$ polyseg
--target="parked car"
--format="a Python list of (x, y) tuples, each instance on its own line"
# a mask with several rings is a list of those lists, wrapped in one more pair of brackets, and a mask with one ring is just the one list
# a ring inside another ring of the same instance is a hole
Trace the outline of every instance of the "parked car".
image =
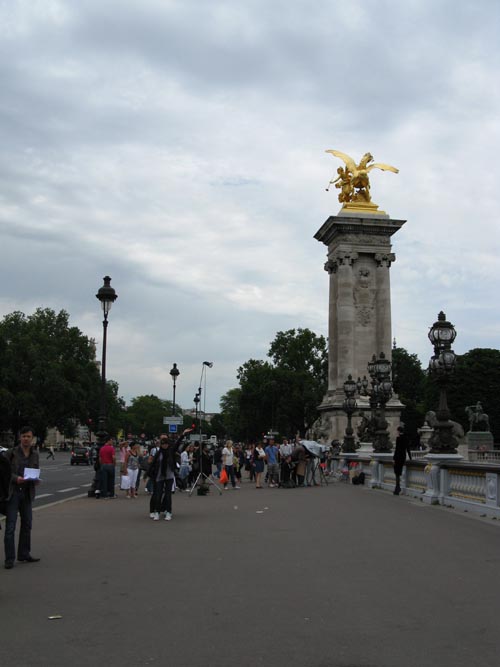
[(70, 462), (72, 466), (76, 464), (77, 466), (81, 463), (88, 465), (90, 465), (90, 452), (88, 447), (74, 447), (71, 452), (71, 457)]

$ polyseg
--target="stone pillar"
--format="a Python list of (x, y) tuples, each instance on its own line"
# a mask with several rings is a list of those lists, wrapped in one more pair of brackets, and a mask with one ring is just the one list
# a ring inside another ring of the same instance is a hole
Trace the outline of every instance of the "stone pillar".
[[(390, 359), (392, 344), (390, 282), (390, 265), (395, 260), (390, 241), (391, 236), (401, 228), (405, 221), (391, 219), (385, 215), (341, 212), (339, 216), (330, 216), (314, 237), (328, 247), (328, 260), (324, 266), (329, 274), (329, 347), (328, 390), (319, 409), (325, 421), (331, 425), (330, 439), (343, 439), (346, 423), (346, 417), (342, 407), (344, 397), (343, 384), (349, 374), (355, 379), (367, 374), (367, 365), (373, 355), (382, 352)], [(395, 431), (402, 406), (396, 396), (387, 406), (391, 431)], [(360, 409), (368, 409), (368, 400), (359, 400)], [(360, 417), (355, 414), (353, 420), (354, 429), (359, 422)]]
[(391, 312), (390, 277), (389, 270), (392, 262), (396, 260), (394, 253), (377, 253), (374, 258), (377, 266), (376, 273), (376, 280), (377, 290), (376, 294), (377, 322), (376, 339), (377, 349), (374, 353), (384, 352), (387, 359), (392, 360)]

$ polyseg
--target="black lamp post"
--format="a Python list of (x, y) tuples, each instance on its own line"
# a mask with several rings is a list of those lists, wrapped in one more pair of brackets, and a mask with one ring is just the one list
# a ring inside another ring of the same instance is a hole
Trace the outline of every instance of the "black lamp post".
[(176, 380), (180, 373), (176, 363), (174, 363), (172, 368), (169, 373), (172, 377), (173, 383), (173, 414), (175, 417), (176, 413), (176, 405), (175, 401), (176, 389)]
[(108, 435), (106, 430), (107, 426), (106, 395), (106, 357), (107, 337), (108, 315), (112, 305), (117, 298), (117, 294), (110, 284), (111, 280), (110, 276), (105, 276), (103, 285), (98, 291), (96, 295), (101, 304), (104, 316), (103, 323), (103, 342), (101, 372), (101, 385), (100, 408), (97, 437), (98, 437), (98, 445), (102, 446), (105, 442)]
[(446, 318), (445, 312), (441, 311), (438, 315), (438, 319), (429, 330), (428, 337), (434, 348), (434, 354), (429, 361), (429, 372), (435, 379), (440, 391), (439, 405), (437, 413), (437, 423), (429, 442), (431, 454), (456, 454), (458, 442), (452, 431), (454, 426), (450, 420), (450, 412), (448, 407), (446, 391), (451, 374), (455, 371), (456, 356), (451, 347), (457, 335), (454, 327)]
[(195, 424), (198, 419), (198, 414), (199, 404), (201, 399), (200, 398), (201, 389), (200, 387), (200, 391), (196, 393), (194, 398), (193, 400), (195, 404)]
[(347, 426), (344, 437), (342, 449), (343, 453), (354, 453), (356, 450), (352, 426), (352, 416), (356, 409), (357, 405), (355, 397), (357, 386), (351, 375), (349, 374), (347, 379), (344, 383), (343, 386), (345, 397), (343, 404), (343, 409), (347, 416)]
[(365, 376), (362, 381), (358, 378), (356, 385), (361, 395), (368, 395), (371, 409), (371, 417), (369, 425), (369, 429), (373, 438), (373, 446), (374, 452), (382, 453), (390, 452), (392, 448), (387, 428), (388, 423), (385, 417), (385, 411), (386, 405), (392, 396), (391, 367), (391, 363), (382, 351), (379, 356), (373, 355), (371, 360), (368, 364), (368, 371), (371, 381), (371, 390), (368, 390), (368, 381)]

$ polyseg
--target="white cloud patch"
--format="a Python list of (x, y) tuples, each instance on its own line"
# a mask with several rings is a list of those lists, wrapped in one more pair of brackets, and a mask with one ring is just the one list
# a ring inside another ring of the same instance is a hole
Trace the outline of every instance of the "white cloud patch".
[(495, 166), (500, 130), (497, 30), (500, 8), (492, 0), (474, 4), (427, 0), (333, 3), (329, 1), (288, 3), (172, 0), (85, 2), (24, 0), (0, 7), (2, 98), (0, 102), (0, 226), (2, 237), (0, 316), (17, 308), (31, 313), (39, 305), (66, 309), (84, 332), (102, 340), (96, 294), (103, 275), (110, 274), (119, 297), (110, 317), (109, 376), (115, 378), (127, 399), (142, 392), (170, 396), (168, 369), (175, 360), (181, 370), (177, 398), (188, 408), (197, 386), (197, 366), (207, 357), (214, 361), (208, 409), (216, 410), (219, 396), (236, 383), (235, 369), (248, 358), (263, 358), (276, 331), (301, 326), (327, 335), (328, 277), (322, 270), (326, 249), (312, 238), (326, 218), (340, 210), (335, 193), (324, 190), (338, 164), (324, 149), (336, 148), (357, 157), (369, 150), (377, 160), (396, 165), (401, 173), (376, 172), (372, 179), (373, 199), (393, 217), (408, 220), (392, 241), (397, 260), (391, 270), (394, 333), (399, 344), (427, 359), (431, 351), (425, 333), (442, 308), (458, 328), (457, 350), (497, 346), (500, 323), (496, 303), (499, 198)]

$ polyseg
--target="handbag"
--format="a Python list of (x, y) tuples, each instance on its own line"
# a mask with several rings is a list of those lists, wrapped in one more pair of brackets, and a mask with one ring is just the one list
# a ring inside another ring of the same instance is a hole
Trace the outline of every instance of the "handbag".
[(123, 490), (129, 490), (131, 485), (130, 478), (128, 475), (121, 475), (120, 482), (120, 489)]
[(227, 473), (225, 469), (223, 469), (220, 474), (219, 481), (223, 484), (227, 484), (229, 480), (228, 474)]

